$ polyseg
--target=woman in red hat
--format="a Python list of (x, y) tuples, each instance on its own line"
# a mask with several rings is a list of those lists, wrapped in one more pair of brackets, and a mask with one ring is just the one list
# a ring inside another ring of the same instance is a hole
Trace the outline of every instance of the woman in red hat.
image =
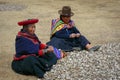
[(27, 19), (29, 20), (25, 20), (17, 23), (19, 24), (17, 25), (23, 26), (23, 27), (20, 32), (19, 31), (16, 37), (15, 44), (16, 53), (14, 57), (14, 60), (12, 61), (12, 65), (11, 65), (13, 70), (18, 73), (23, 74), (30, 75), (34, 75), (40, 78), (43, 78), (46, 71), (49, 71), (52, 67), (52, 65), (56, 64), (57, 60), (63, 58), (65, 56), (63, 51), (59, 50), (56, 48), (51, 46), (47, 46), (47, 45), (42, 43), (38, 38), (35, 33), (35, 26), (36, 28), (35, 23), (39, 22), (38, 21), (38, 19)]
[(46, 44), (51, 45), (59, 49), (61, 49), (65, 51), (70, 51), (75, 49), (80, 50), (87, 49), (85, 50), (92, 51), (97, 51), (100, 47), (101, 46), (96, 46), (92, 47), (90, 43), (86, 38), (86, 37), (83, 36), (77, 28), (76, 28), (73, 20), (71, 20), (71, 16), (75, 15), (74, 14), (71, 10), (72, 9), (68, 6), (63, 6), (62, 10), (59, 10), (58, 13), (60, 14), (60, 18), (56, 19), (54, 19), (52, 20), (51, 33), (51, 38), (50, 36), (51, 40)]

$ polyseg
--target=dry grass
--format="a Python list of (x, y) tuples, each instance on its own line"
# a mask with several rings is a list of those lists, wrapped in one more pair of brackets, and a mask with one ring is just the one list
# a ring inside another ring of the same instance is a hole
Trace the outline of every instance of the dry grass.
[(71, 18), (75, 20), (76, 25), (83, 35), (84, 35), (94, 44), (92, 45), (99, 44), (103, 44), (113, 42), (120, 42), (120, 1), (118, 0), (0, 0), (0, 5), (3, 4), (23, 5), (26, 6), (24, 10), (16, 11), (17, 10), (9, 11), (0, 11), (0, 80), (35, 80), (36, 78), (32, 76), (25, 76), (14, 73), (11, 69), (11, 62), (13, 58), (13, 56), (15, 52), (14, 47), (14, 43), (15, 37), (17, 33), (21, 28), (22, 27), (18, 27), (17, 22), (25, 19), (34, 18), (38, 18), (40, 21), (37, 25), (36, 33), (42, 42), (44, 43), (48, 41), (49, 41), (49, 35), (50, 31), (51, 19), (60, 17), (59, 16), (59, 14), (57, 12), (61, 7), (65, 5), (69, 5), (71, 6), (73, 11), (76, 14)]

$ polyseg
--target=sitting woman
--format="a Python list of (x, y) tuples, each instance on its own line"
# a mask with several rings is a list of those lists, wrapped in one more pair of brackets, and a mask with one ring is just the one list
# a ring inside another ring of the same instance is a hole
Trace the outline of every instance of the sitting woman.
[(53, 19), (52, 22), (51, 31), (51, 35), (50, 39), (52, 39), (48, 42), (46, 43), (49, 45), (51, 45), (59, 49), (61, 49), (65, 51), (70, 51), (75, 49), (80, 50), (87, 49), (85, 50), (92, 51), (96, 51), (98, 50), (100, 46), (96, 46), (92, 47), (89, 41), (82, 35), (81, 34), (77, 28), (76, 28), (74, 23), (72, 19), (71, 21), (71, 16), (75, 15), (73, 14), (75, 13), (71, 12), (71, 8), (68, 6), (64, 6), (61, 11), (60, 9), (58, 12), (60, 14), (60, 18), (56, 19)]
[(39, 22), (38, 21), (38, 19), (27, 19), (29, 20), (25, 20), (17, 23), (19, 24), (17, 25), (23, 26), (23, 27), (20, 32), (19, 31), (16, 37), (16, 44), (15, 42), (16, 53), (14, 57), (14, 60), (12, 61), (12, 65), (11, 65), (13, 70), (18, 73), (28, 75), (34, 75), (40, 78), (43, 78), (45, 72), (50, 70), (55, 63), (56, 65), (57, 60), (62, 58), (63, 56), (64, 58), (64, 52), (61, 51), (54, 47), (45, 45), (46, 44), (41, 43), (38, 38), (35, 34), (35, 26), (36, 28), (35, 23)]

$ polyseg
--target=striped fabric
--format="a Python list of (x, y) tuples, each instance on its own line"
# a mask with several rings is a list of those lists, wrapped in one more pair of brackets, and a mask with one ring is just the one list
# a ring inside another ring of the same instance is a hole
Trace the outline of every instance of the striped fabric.
[(51, 37), (58, 31), (65, 28), (70, 28), (75, 26), (73, 21), (71, 19), (70, 22), (67, 24), (66, 24), (61, 20), (58, 18), (59, 19), (54, 19), (52, 20), (51, 29), (51, 35), (50, 33)]
[(58, 49), (54, 47), (54, 53), (59, 60), (61, 57), (61, 50)]

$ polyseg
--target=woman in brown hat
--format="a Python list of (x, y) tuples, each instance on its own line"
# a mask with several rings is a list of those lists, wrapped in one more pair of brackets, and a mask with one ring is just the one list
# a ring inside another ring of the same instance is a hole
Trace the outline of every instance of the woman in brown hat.
[(52, 67), (52, 65), (56, 64), (57, 60), (62, 58), (63, 56), (64, 58), (64, 52), (61, 52), (63, 51), (57, 49), (57, 48), (51, 46), (47, 46), (47, 45), (42, 43), (38, 38), (35, 33), (35, 26), (36, 28), (35, 23), (39, 22), (38, 21), (38, 19), (29, 19), (27, 20), (26, 20), (19, 22), (18, 23), (19, 26), (23, 26), (23, 27), (18, 33), (15, 40), (15, 44), (16, 54), (15, 53), (14, 58), (12, 62), (12, 69), (16, 72), (22, 74), (30, 75), (34, 75), (40, 78), (43, 78), (46, 71), (49, 71)]
[(74, 14), (71, 10), (72, 9), (68, 6), (63, 6), (62, 10), (59, 10), (58, 13), (60, 14), (60, 18), (56, 19), (53, 19), (52, 22), (51, 31), (51, 35), (50, 39), (52, 39), (46, 44), (51, 45), (58, 48), (59, 49), (61, 49), (65, 51), (70, 51), (75, 49), (80, 50), (87, 49), (85, 50), (92, 51), (96, 51), (98, 50), (100, 46), (96, 46), (92, 47), (90, 43), (80, 32), (75, 26), (73, 19), (72, 21), (71, 18)]

